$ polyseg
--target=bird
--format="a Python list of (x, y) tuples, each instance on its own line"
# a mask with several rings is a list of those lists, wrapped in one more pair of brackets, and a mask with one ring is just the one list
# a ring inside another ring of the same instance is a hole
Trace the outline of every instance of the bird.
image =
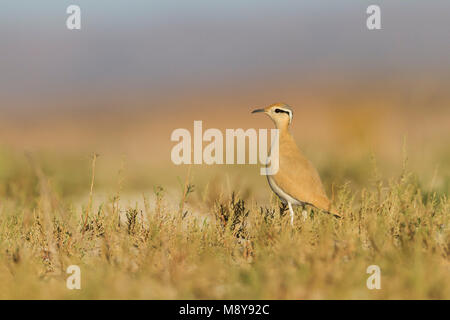
[(318, 172), (311, 162), (304, 156), (298, 147), (289, 129), (291, 123), (293, 118), (293, 109), (288, 105), (284, 103), (274, 103), (265, 108), (253, 110), (252, 113), (264, 113), (271, 118), (279, 132), (279, 170), (273, 175), (268, 174), (267, 177), (269, 185), (273, 192), (280, 198), (281, 202), (289, 207), (291, 225), (293, 225), (294, 217), (293, 206), (301, 206), (304, 219), (307, 217), (305, 207), (310, 206), (339, 218), (343, 216), (332, 207), (331, 202), (327, 196), (322, 183)]

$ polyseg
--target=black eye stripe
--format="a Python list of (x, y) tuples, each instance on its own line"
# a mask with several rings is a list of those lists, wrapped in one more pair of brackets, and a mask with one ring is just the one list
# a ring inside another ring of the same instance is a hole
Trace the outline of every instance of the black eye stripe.
[(277, 109), (279, 108), (275, 109), (275, 113), (285, 113), (289, 115), (290, 115), (290, 112), (286, 111), (282, 109)]

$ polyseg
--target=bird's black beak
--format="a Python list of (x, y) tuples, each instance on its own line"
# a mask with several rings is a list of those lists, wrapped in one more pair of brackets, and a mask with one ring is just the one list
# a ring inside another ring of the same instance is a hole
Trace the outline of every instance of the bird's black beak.
[(255, 110), (254, 110), (250, 113), (254, 114), (253, 113), (265, 112), (265, 110), (263, 109), (257, 109)]

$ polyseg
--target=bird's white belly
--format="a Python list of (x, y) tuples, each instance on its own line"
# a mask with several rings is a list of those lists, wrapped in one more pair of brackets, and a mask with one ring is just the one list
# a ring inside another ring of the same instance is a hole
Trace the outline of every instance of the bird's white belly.
[(274, 193), (284, 202), (288, 202), (294, 205), (301, 205), (302, 203), (298, 200), (292, 197), (288, 194), (283, 191), (276, 183), (272, 176), (271, 175), (267, 175), (269, 184)]

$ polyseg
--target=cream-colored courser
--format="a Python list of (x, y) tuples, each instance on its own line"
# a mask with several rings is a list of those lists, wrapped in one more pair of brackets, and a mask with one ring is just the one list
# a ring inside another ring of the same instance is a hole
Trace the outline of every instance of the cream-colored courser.
[(283, 103), (275, 103), (263, 109), (256, 109), (252, 113), (262, 112), (268, 115), (273, 121), (277, 129), (279, 129), (279, 169), (277, 173), (273, 175), (267, 175), (269, 184), (273, 192), (280, 198), (282, 202), (288, 205), (291, 217), (291, 224), (293, 224), (294, 214), (292, 207), (294, 205), (305, 207), (305, 205), (309, 205), (328, 213), (332, 214), (337, 217), (342, 217), (339, 213), (331, 207), (331, 203), (326, 194), (317, 171), (311, 163), (301, 152), (297, 146), (289, 130), (289, 126), (292, 122), (293, 112), (291, 107)]

